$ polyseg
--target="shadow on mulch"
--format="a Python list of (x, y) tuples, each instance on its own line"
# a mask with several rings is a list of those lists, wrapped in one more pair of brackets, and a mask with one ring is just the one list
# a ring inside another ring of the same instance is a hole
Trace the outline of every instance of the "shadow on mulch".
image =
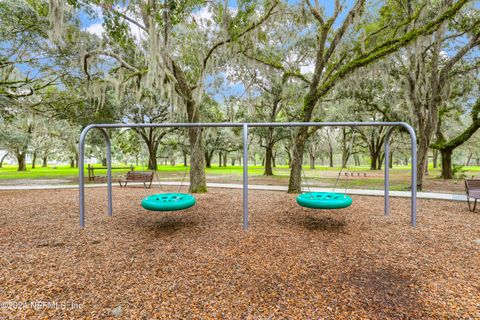
[(316, 216), (306, 215), (301, 212), (296, 215), (281, 218), (277, 220), (280, 224), (285, 225), (293, 225), (304, 228), (310, 231), (342, 232), (343, 232), (347, 225), (346, 221), (340, 219), (344, 219), (342, 217), (334, 218), (327, 216)]
[(423, 306), (419, 303), (420, 299), (417, 282), (411, 277), (407, 275), (401, 270), (389, 270), (383, 269), (356, 269), (339, 278), (339, 280), (352, 289), (356, 301), (363, 303), (363, 308), (373, 319), (404, 319), (411, 318), (413, 313), (417, 319), (426, 319), (428, 314)]
[(152, 233), (152, 235), (156, 237), (160, 237), (166, 235), (170, 235), (179, 231), (184, 231), (187, 229), (193, 228), (199, 225), (199, 222), (195, 219), (190, 218), (186, 217), (173, 217), (165, 216), (167, 217), (162, 217), (147, 219), (142, 218), (135, 221), (135, 226), (143, 230), (148, 233)]

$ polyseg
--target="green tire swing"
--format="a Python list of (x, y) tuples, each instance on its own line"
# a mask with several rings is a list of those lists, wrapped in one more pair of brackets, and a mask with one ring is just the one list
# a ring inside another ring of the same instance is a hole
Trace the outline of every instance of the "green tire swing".
[(146, 197), (142, 200), (141, 205), (144, 209), (152, 211), (174, 211), (186, 209), (191, 207), (196, 204), (196, 200), (194, 196), (190, 194), (180, 193), (161, 193), (159, 194), (154, 194)]
[[(297, 196), (296, 200), (297, 204), (303, 207), (314, 209), (341, 209), (346, 208), (352, 205), (352, 198), (347, 194), (347, 185), (344, 193), (338, 193), (334, 192), (336, 188), (337, 184), (342, 172), (343, 167), (338, 174), (335, 184), (333, 188), (333, 192), (304, 192)], [(353, 130), (349, 148), (348, 155), (349, 157), (352, 153), (352, 151), (354, 140), (354, 132)], [(292, 131), (290, 130), (292, 140), (294, 148), (293, 148), (296, 153), (298, 158), (298, 152), (295, 145)], [(309, 189), (307, 177), (302, 166), (301, 170), (308, 188)], [(347, 166), (347, 184), (348, 186), (348, 168)]]
[(304, 207), (315, 209), (340, 209), (349, 207), (352, 203), (352, 198), (345, 194), (336, 193), (332, 192), (307, 192), (299, 195), (296, 199), (298, 204)]

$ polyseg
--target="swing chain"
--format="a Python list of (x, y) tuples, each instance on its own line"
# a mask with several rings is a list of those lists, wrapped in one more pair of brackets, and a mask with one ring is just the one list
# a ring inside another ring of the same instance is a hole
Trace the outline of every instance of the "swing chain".
[(349, 183), (349, 179), (350, 171), (348, 161), (353, 151), (353, 145), (356, 133), (355, 128), (352, 127), (351, 130), (352, 130), (352, 134), (348, 151), (347, 152), (345, 162), (341, 167), (334, 185), (332, 192), (335, 192), (337, 185), (343, 171), (343, 165), (345, 165), (347, 176), (344, 193), (344, 196), (348, 195), (347, 194), (347, 190)]
[[(300, 160), (299, 153), (297, 148), (295, 142), (293, 134), (291, 127), (289, 127), (290, 135), (291, 135), (291, 139), (295, 155), (298, 160)], [(300, 166), (301, 172), (303, 175), (305, 183), (307, 187), (308, 192), (311, 192), (310, 186), (309, 186), (307, 177), (305, 172), (303, 168), (303, 163), (300, 163)], [(300, 183), (300, 188), (302, 191), (302, 187)]]

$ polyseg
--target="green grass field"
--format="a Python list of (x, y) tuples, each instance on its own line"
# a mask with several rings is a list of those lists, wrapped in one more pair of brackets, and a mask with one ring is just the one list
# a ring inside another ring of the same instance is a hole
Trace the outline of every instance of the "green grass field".
[[(17, 179), (42, 179), (65, 178), (78, 177), (78, 168), (72, 168), (69, 166), (56, 166), (42, 167), (38, 166), (33, 170), (29, 165), (26, 171), (17, 171), (17, 166), (5, 166), (0, 169), (0, 179), (4, 180)], [(242, 166), (235, 166), (219, 167), (215, 164), (210, 168), (206, 168), (206, 173), (214, 175), (242, 175)], [(308, 166), (304, 166), (305, 173), (309, 176), (315, 177), (324, 171), (340, 171), (339, 167), (332, 167), (317, 166), (315, 170), (311, 170)], [(190, 169), (181, 165), (173, 166), (165, 165), (159, 165), (159, 172), (182, 174), (186, 170)], [(274, 170), (275, 175), (282, 176), (288, 176), (290, 171), (289, 166), (277, 166)], [(262, 175), (264, 170), (263, 166), (249, 166), (249, 174), (253, 176), (258, 175)], [(368, 167), (351, 167), (348, 171), (357, 172), (366, 172), (370, 171)], [(96, 169), (94, 175), (104, 175), (107, 169)], [(409, 167), (393, 168), (392, 173), (399, 171), (408, 171)], [(117, 169), (112, 171), (117, 174), (126, 173), (129, 169)], [(134, 170), (147, 170), (142, 166), (136, 166)], [(124, 167), (126, 165), (115, 165), (112, 166), (120, 166)], [(98, 168), (102, 165), (94, 165)]]
[[(26, 171), (17, 171), (17, 166), (5, 166), (0, 169), (0, 180), (21, 179), (40, 179), (63, 178), (70, 178), (78, 176), (78, 168), (72, 168), (69, 166), (56, 166), (42, 167), (38, 166), (33, 170), (29, 165)], [(242, 166), (234, 166), (220, 167), (214, 163), (211, 168), (206, 168), (207, 175), (233, 175), (238, 176), (242, 175)], [(324, 171), (335, 172), (339, 172), (341, 168), (337, 167), (318, 166), (313, 171), (308, 166), (304, 166), (304, 172), (309, 177), (319, 177)], [(172, 166), (168, 165), (159, 165), (159, 172), (178, 174), (183, 174), (185, 170), (189, 170), (189, 167), (185, 167), (181, 165)], [(280, 177), (287, 176), (291, 173), (287, 165), (282, 166), (278, 166), (274, 168), (274, 175)], [(410, 170), (410, 166), (397, 166), (390, 170), (392, 175), (404, 173), (409, 174)], [(254, 176), (262, 175), (264, 170), (263, 166), (249, 166), (249, 175)], [(381, 173), (381, 171), (372, 171), (366, 166), (350, 167), (348, 170), (354, 172), (370, 172)], [(480, 172), (480, 167), (465, 167), (464, 169), (469, 173)], [(429, 168), (432, 176), (440, 175), (440, 169)], [(96, 169), (94, 175), (105, 175), (107, 169)], [(126, 172), (130, 169), (114, 169), (113, 174), (121, 174)], [(145, 166), (136, 166), (134, 170), (146, 170)], [(114, 164), (113, 166), (125, 167), (125, 165)], [(102, 165), (94, 165), (95, 168), (100, 168)], [(344, 173), (347, 170), (343, 169)]]
[[(15, 180), (30, 179), (34, 180), (45, 179), (60, 179), (69, 180), (65, 183), (74, 183), (78, 177), (78, 168), (72, 168), (65, 166), (38, 167), (33, 169), (29, 166), (27, 171), (19, 172), (16, 166), (4, 166), (0, 171), (0, 181), (4, 181), (4, 184), (15, 184)], [(349, 188), (383, 189), (383, 171), (372, 171), (366, 166), (348, 168), (350, 172), (366, 172), (368, 177), (350, 177), (348, 182), (343, 174), (337, 184), (338, 189), (344, 188), (348, 184)], [(260, 166), (249, 166), (249, 172), (250, 184), (288, 185), (290, 170), (287, 166), (277, 166), (274, 170), (274, 176), (263, 176), (264, 168)], [(310, 186), (331, 187), (336, 183), (336, 174), (341, 168), (333, 167), (318, 166), (313, 171), (308, 166), (304, 166), (304, 171)], [(214, 163), (211, 168), (206, 168), (207, 179), (211, 182), (227, 182), (240, 183), (242, 179), (242, 166), (235, 166), (219, 167)], [(391, 171), (391, 190), (409, 190), (410, 166), (395, 166)], [(182, 165), (173, 166), (160, 165), (158, 176), (160, 180), (179, 180), (185, 173), (187, 182), (189, 178), (188, 172), (189, 168)], [(431, 182), (435, 182), (441, 173), (439, 169), (430, 168), (430, 174), (426, 179)], [(480, 171), (480, 167), (465, 167), (465, 175), (469, 177), (477, 175)], [(117, 169), (112, 171), (114, 177), (123, 175), (130, 169)], [(106, 169), (97, 169), (94, 176), (106, 176)], [(459, 184), (458, 180), (440, 182), (447, 184)], [(147, 170), (142, 166), (136, 166), (134, 170)], [(112, 166), (128, 167), (124, 165), (116, 164)], [(99, 164), (93, 167), (101, 168)]]

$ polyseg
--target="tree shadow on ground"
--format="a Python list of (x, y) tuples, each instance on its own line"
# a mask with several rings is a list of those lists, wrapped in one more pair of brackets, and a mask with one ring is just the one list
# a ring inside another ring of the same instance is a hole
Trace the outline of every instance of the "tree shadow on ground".
[(343, 286), (349, 287), (352, 293), (351, 299), (355, 301), (355, 305), (359, 306), (373, 319), (426, 319), (428, 314), (420, 302), (419, 287), (414, 279), (402, 270), (388, 269), (387, 268), (377, 269), (356, 269), (340, 277), (339, 282), (343, 282)]

